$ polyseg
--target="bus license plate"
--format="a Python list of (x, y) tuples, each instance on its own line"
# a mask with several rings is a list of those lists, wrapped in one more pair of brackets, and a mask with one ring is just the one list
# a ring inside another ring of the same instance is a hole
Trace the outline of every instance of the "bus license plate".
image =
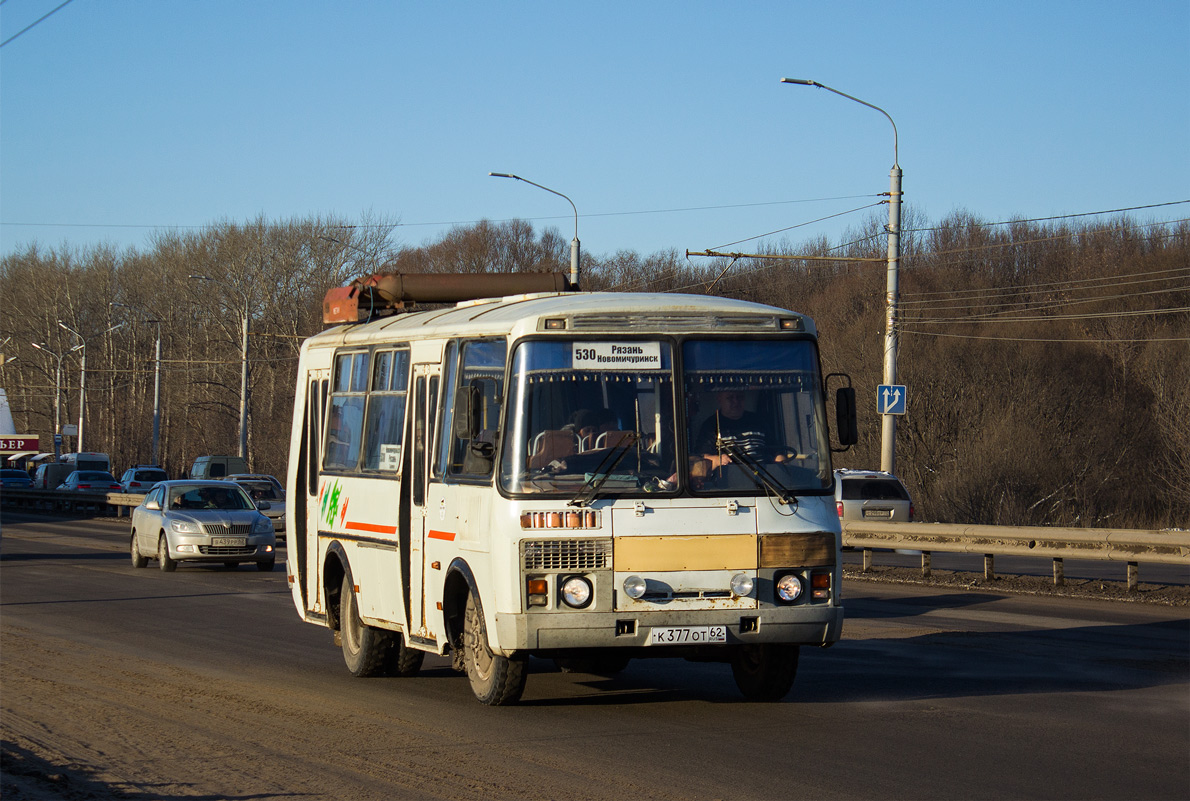
[(238, 537), (213, 537), (211, 543), (213, 547), (245, 547), (246, 543), (246, 538)]
[(726, 626), (691, 626), (689, 627), (655, 627), (651, 629), (649, 644), (685, 644), (726, 643)]

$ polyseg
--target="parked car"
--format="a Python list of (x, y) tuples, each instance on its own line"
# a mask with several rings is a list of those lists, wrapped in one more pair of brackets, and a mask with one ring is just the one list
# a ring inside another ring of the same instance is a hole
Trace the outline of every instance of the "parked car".
[(125, 471), (121, 477), (120, 482), (125, 492), (132, 493), (146, 493), (158, 482), (168, 480), (168, 474), (157, 465), (137, 465)]
[(840, 519), (891, 522), (912, 522), (915, 512), (912, 499), (900, 479), (888, 472), (841, 469), (834, 471), (836, 483), (835, 493), (837, 510)]
[(19, 469), (0, 469), (0, 486), (4, 489), (33, 489), (33, 484), (32, 479), (26, 471)]
[(268, 572), (274, 569), (276, 539), (272, 522), (261, 512), (268, 509), (267, 502), (254, 503), (240, 486), (232, 482), (220, 481), (177, 480), (157, 483), (132, 513), (130, 551), (133, 567), (144, 568), (151, 557), (158, 560), (160, 569), (166, 572), (174, 571), (180, 561), (220, 562), (232, 569), (242, 562), (255, 562), (259, 570)]
[(224, 478), (230, 475), (248, 473), (248, 468), (244, 459), (237, 456), (215, 455), (206, 455), (197, 458), (191, 468), (189, 477), (193, 479), (211, 479)]
[(103, 492), (122, 492), (123, 488), (110, 473), (101, 471), (77, 470), (68, 475), (63, 483), (57, 486), (57, 490)]
[(266, 501), (269, 506), (261, 511), (272, 521), (274, 529), (278, 536), (284, 536), (286, 506), (285, 495), (275, 480), (269, 481), (272, 477), (263, 475), (247, 477), (230, 477), (234, 483), (243, 488), (254, 502)]

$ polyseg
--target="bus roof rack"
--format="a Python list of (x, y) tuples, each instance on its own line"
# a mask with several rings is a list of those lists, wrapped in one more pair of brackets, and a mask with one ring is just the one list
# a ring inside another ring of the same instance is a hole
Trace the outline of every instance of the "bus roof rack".
[(456, 274), (422, 273), (377, 273), (357, 278), (346, 286), (329, 289), (324, 298), (323, 323), (355, 323), (406, 309), (406, 304), (427, 303), (454, 303), (485, 298), (524, 294), (577, 291), (577, 287), (571, 284), (566, 273), (478, 273)]

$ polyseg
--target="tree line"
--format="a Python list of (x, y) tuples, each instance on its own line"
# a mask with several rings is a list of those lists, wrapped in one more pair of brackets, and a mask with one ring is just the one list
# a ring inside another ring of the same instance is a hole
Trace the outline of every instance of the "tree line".
[[(897, 427), (897, 470), (915, 497), (919, 518), (943, 522), (1104, 527), (1186, 527), (1190, 522), (1190, 222), (1148, 223), (1121, 216), (1107, 221), (987, 223), (964, 211), (934, 224), (908, 209), (903, 219), (900, 295), (897, 318), (899, 382), (909, 386), (908, 412)], [(221, 222), (199, 230), (158, 232), (144, 249), (52, 249), (34, 243), (4, 257), (1, 264), (3, 379), (18, 430), (51, 440), (58, 394), (60, 423), (78, 416), (78, 342), (58, 321), (85, 336), (87, 355), (85, 447), (110, 453), (115, 468), (151, 461), (154, 380), (160, 376), (161, 463), (173, 475), (182, 475), (197, 455), (238, 450), (242, 320), (249, 319), (249, 462), (254, 470), (285, 473), (298, 350), (302, 339), (322, 329), (321, 302), (326, 290), (368, 273), (568, 271), (570, 243), (553, 228), (538, 233), (525, 220), (457, 226), (434, 242), (413, 246), (398, 242), (396, 220), (320, 217), (275, 221)], [(824, 372), (848, 372), (860, 398), (860, 443), (836, 459), (836, 466), (877, 468), (880, 460), (880, 424), (874, 396), (883, 368), (886, 237), (875, 215), (834, 243), (823, 238), (796, 243), (786, 240), (738, 257), (696, 258), (678, 252), (583, 254), (583, 289), (713, 294), (763, 302), (810, 314), (819, 329)], [(63, 355), (60, 385), (56, 355)]]

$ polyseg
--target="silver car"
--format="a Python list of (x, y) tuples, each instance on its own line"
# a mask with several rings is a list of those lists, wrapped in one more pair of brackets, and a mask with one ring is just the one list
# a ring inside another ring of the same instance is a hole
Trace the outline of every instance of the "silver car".
[(836, 486), (835, 495), (838, 515), (841, 520), (856, 520), (890, 522), (912, 522), (915, 510), (910, 495), (900, 480), (889, 472), (840, 469), (834, 471)]
[(276, 539), (272, 522), (261, 511), (268, 508), (268, 502), (254, 503), (241, 487), (231, 482), (216, 480), (179, 480), (157, 483), (132, 514), (130, 551), (133, 567), (144, 568), (149, 558), (156, 558), (162, 571), (174, 571), (179, 561), (221, 562), (232, 569), (242, 562), (255, 562), (260, 571), (273, 571), (276, 559)]
[(252, 480), (245, 478), (234, 478), (234, 482), (245, 490), (253, 501), (258, 502), (263, 501), (267, 502), (267, 508), (263, 509), (264, 514), (272, 521), (274, 529), (278, 537), (285, 537), (285, 521), (286, 505), (285, 494), (274, 483), (263, 479), (270, 478), (262, 476), (260, 480)]

